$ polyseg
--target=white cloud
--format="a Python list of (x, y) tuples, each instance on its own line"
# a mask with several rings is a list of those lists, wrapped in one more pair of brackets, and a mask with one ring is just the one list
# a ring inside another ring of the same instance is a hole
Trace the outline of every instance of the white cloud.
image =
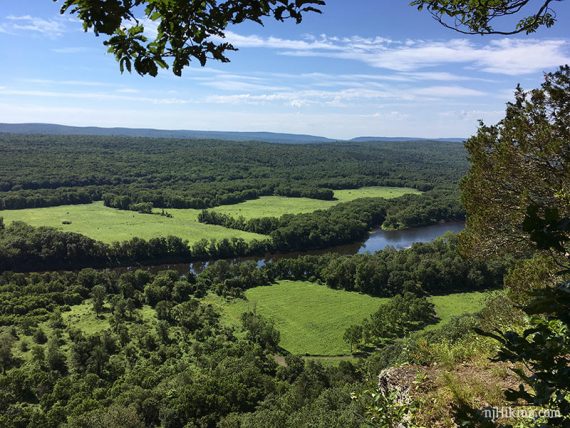
[(498, 110), (467, 110), (463, 109), (461, 110), (443, 111), (438, 113), (438, 116), (448, 119), (456, 120), (460, 120), (471, 123), (475, 123), (477, 121), (482, 120), (487, 123), (495, 123), (499, 121), (505, 115), (504, 111)]
[(187, 78), (209, 88), (213, 88), (228, 94), (219, 93), (208, 96), (205, 101), (220, 104), (237, 104), (242, 103), (254, 105), (273, 103), (299, 108), (311, 105), (320, 105), (332, 107), (349, 107), (351, 103), (355, 106), (363, 99), (406, 100), (482, 96), (485, 92), (467, 87), (455, 85), (419, 86), (430, 81), (461, 81), (472, 80), (466, 76), (461, 76), (446, 72), (426, 72), (383, 74), (365, 74), (293, 73), (257, 72), (246, 74), (228, 73), (214, 69), (209, 75), (201, 70), (196, 73), (190, 74)]
[(401, 121), (410, 119), (410, 114), (398, 111), (387, 111), (385, 112), (377, 112), (370, 115), (364, 115), (364, 117), (369, 117), (375, 119), (380, 119), (390, 121)]
[(214, 95), (206, 97), (205, 102), (217, 104), (248, 104), (257, 105), (273, 103), (292, 106), (298, 108), (311, 105), (317, 105), (333, 107), (344, 107), (360, 105), (367, 103), (371, 103), (391, 101), (407, 101), (427, 99), (461, 98), (486, 95), (484, 92), (459, 86), (430, 86), (421, 88), (410, 88), (403, 90), (396, 88), (374, 89), (360, 87), (326, 91), (310, 89), (256, 94), (248, 93), (225, 95)]
[(484, 50), (482, 58), (477, 61), (482, 70), (491, 73), (500, 73), (512, 75), (519, 75), (542, 71), (547, 68), (556, 67), (570, 62), (570, 56), (567, 55), (569, 43), (563, 40), (532, 40), (528, 41), (520, 40), (503, 39), (491, 42), (489, 47)]
[(457, 86), (431, 86), (433, 87), (428, 87), (416, 89), (413, 90), (413, 93), (417, 95), (423, 95), (431, 97), (441, 98), (452, 97), (459, 97), (482, 96), (486, 94), (481, 91), (463, 87)]
[(439, 71), (441, 72), (420, 71), (422, 72), (404, 72), (399, 74), (401, 77), (406, 76), (412, 79), (422, 81), (443, 81), (447, 82), (452, 81), (477, 81), (492, 82), (492, 80), (470, 76), (454, 74), (454, 73)]
[[(484, 72), (509, 75), (517, 75), (537, 72), (570, 62), (568, 51), (569, 44), (567, 40), (507, 39), (494, 40), (484, 44), (477, 44), (467, 39), (455, 39), (444, 41), (435, 41), (415, 40), (397, 41), (381, 38), (366, 38), (358, 37), (340, 38), (323, 35), (313, 39), (295, 40), (272, 37), (263, 37), (256, 35), (244, 36), (229, 31), (228, 40), (239, 48), (267, 48), (279, 50), (281, 54), (291, 56), (335, 58), (363, 62), (373, 67), (403, 72), (416, 72), (421, 69), (452, 64), (458, 64), (475, 68)], [(431, 74), (432, 80), (444, 79), (444, 75)]]
[(63, 47), (61, 48), (56, 48), (52, 49), (52, 53), (53, 52), (61, 54), (75, 54), (82, 53), (90, 51), (90, 49), (85, 47)]
[(61, 19), (46, 19), (27, 15), (17, 16), (11, 15), (6, 17), (4, 22), (0, 24), (1, 32), (12, 34), (26, 33), (30, 33), (30, 32), (53, 38), (61, 36), (65, 31), (65, 25)]
[(318, 39), (314, 37), (308, 37), (307, 40), (298, 40), (284, 39), (272, 36), (267, 38), (255, 35), (244, 36), (228, 30), (225, 34), (227, 36), (223, 40), (230, 43), (239, 48), (270, 48), (281, 49), (304, 50), (313, 50), (317, 49), (326, 50), (337, 50), (340, 48), (334, 44), (337, 39), (333, 38), (332, 40), (325, 36), (321, 37)]
[(120, 88), (119, 90), (118, 88), (116, 92), (120, 93), (131, 94), (136, 94), (141, 92), (137, 89), (131, 88)]
[(215, 79), (211, 80), (203, 81), (203, 85), (216, 89), (226, 91), (262, 91), (260, 90), (275, 91), (286, 90), (289, 88), (282, 86), (272, 85), (248, 82), (245, 82), (238, 79)]
[(59, 85), (74, 86), (101, 87), (109, 87), (114, 85), (109, 83), (97, 81), (79, 80), (65, 80), (43, 79), (26, 78), (22, 79), (17, 79), (22, 82), (40, 85), (53, 86)]
[(252, 104), (256, 105), (261, 104), (275, 103), (275, 102), (299, 108), (304, 106), (317, 105), (344, 106), (347, 101), (394, 98), (396, 95), (392, 93), (383, 91), (364, 89), (344, 89), (346, 90), (332, 91), (304, 90), (298, 91), (257, 94), (248, 93), (231, 95), (214, 95), (206, 98), (206, 102), (221, 104)]

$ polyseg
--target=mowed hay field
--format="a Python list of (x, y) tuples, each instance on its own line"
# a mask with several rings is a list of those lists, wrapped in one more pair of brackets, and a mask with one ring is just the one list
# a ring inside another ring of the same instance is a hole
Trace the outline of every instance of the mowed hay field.
[(408, 194), (422, 194), (418, 190), (410, 188), (377, 186), (375, 187), (366, 187), (357, 189), (337, 190), (334, 191), (335, 200), (329, 201), (306, 198), (295, 198), (275, 196), (267, 196), (233, 205), (220, 206), (212, 209), (214, 211), (235, 217), (242, 216), (247, 219), (266, 217), (280, 217), (285, 214), (295, 214), (306, 213), (329, 208), (341, 202), (346, 202), (362, 198), (384, 198), (388, 199), (395, 198)]
[[(101, 201), (92, 204), (80, 205), (71, 205), (43, 208), (0, 211), (0, 217), (4, 217), (5, 222), (22, 221), (33, 226), (49, 226), (64, 231), (75, 232), (103, 242), (124, 241), (136, 237), (148, 240), (155, 237), (177, 236), (187, 240), (191, 243), (204, 239), (242, 238), (246, 240), (256, 239), (261, 240), (268, 238), (263, 235), (255, 234), (213, 225), (202, 224), (196, 220), (200, 210), (166, 210), (174, 216), (170, 218), (163, 216), (137, 213), (132, 211), (123, 211), (111, 208), (105, 207)], [(72, 224), (62, 224), (67, 220)]]
[[(237, 300), (227, 301), (221, 297), (209, 295), (205, 301), (212, 304), (222, 313), (224, 322), (230, 325), (240, 325), (240, 316), (245, 311), (254, 310), (261, 315), (273, 320), (281, 335), (280, 346), (291, 353), (301, 355), (320, 355), (325, 356), (348, 355), (351, 347), (342, 340), (345, 330), (351, 325), (360, 323), (390, 299), (373, 297), (358, 293), (331, 289), (326, 286), (300, 281), (279, 281), (276, 285), (254, 288), (246, 291), (246, 300)], [(440, 319), (439, 323), (427, 328), (434, 328), (450, 321), (455, 316), (477, 312), (483, 308), (484, 300), (489, 293), (462, 293), (430, 297), (436, 306), (436, 311)]]
[[(267, 239), (267, 236), (230, 229), (220, 226), (199, 223), (197, 219), (200, 209), (167, 209), (173, 218), (157, 215), (142, 214), (131, 211), (124, 211), (106, 207), (100, 201), (91, 204), (79, 205), (67, 205), (55, 207), (0, 211), (0, 216), (8, 223), (15, 221), (22, 221), (34, 226), (49, 226), (64, 231), (75, 232), (106, 243), (129, 240), (134, 237), (145, 239), (171, 235), (185, 239), (192, 243), (205, 239), (242, 238), (248, 241)], [(329, 208), (338, 203), (365, 197), (375, 197), (394, 198), (409, 193), (419, 193), (416, 189), (383, 187), (365, 187), (367, 188), (335, 191), (336, 201), (325, 201), (305, 198), (265, 197), (238, 204), (217, 207), (213, 210), (237, 217), (255, 218), (311, 212), (316, 210)], [(72, 223), (63, 225), (63, 221)]]

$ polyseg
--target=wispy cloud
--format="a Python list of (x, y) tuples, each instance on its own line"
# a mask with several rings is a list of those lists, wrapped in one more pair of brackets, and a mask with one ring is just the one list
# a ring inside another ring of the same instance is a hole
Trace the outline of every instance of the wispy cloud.
[(479, 120), (482, 120), (488, 123), (494, 123), (498, 121), (504, 115), (504, 111), (498, 110), (473, 110), (462, 109), (458, 110), (453, 110), (441, 111), (437, 115), (450, 121), (450, 119), (455, 121), (459, 120), (468, 122), (473, 123)]
[(415, 80), (422, 81), (443, 81), (447, 82), (454, 81), (468, 81), (489, 82), (493, 82), (493, 80), (478, 77), (462, 75), (442, 71), (438, 72), (434, 71), (422, 71), (420, 72), (407, 72), (399, 73), (399, 75), (408, 77)]
[(132, 88), (120, 88), (119, 90), (118, 88), (116, 92), (120, 93), (131, 94), (135, 94), (140, 93), (140, 90)]
[[(341, 73), (337, 74), (317, 72), (307, 73), (258, 72), (245, 74), (229, 73), (216, 69), (196, 69), (185, 78), (209, 88), (231, 93), (236, 96), (226, 98), (230, 100), (242, 97), (251, 102), (260, 102), (260, 97), (251, 96), (273, 92), (285, 93), (289, 92), (295, 95), (307, 90), (318, 90), (325, 94), (336, 93), (340, 90), (376, 90), (385, 93), (390, 93), (395, 97), (402, 97), (414, 89), (431, 81), (436, 82), (448, 82), (479, 81), (492, 82), (491, 80), (458, 75), (448, 72), (396, 72), (380, 74), (367, 73), (369, 74), (357, 73), (353, 74)], [(425, 92), (420, 91), (415, 95), (446, 96), (480, 96), (482, 92), (466, 88), (450, 85), (437, 87)], [(215, 99), (227, 99), (224, 97)]]
[(63, 47), (61, 48), (56, 48), (52, 49), (52, 53), (53, 52), (61, 54), (76, 54), (81, 53), (88, 52), (92, 49), (85, 47)]
[(18, 16), (12, 15), (8, 15), (0, 24), (0, 32), (11, 34), (31, 33), (53, 38), (58, 37), (64, 34), (66, 30), (65, 24), (62, 19), (49, 19), (25, 15)]
[(106, 82), (87, 80), (64, 80), (46, 79), (24, 78), (22, 79), (17, 79), (21, 82), (39, 85), (50, 86), (64, 85), (69, 86), (73, 86), (98, 87), (110, 87), (115, 85)]
[[(45, 96), (52, 96), (52, 94), (64, 94), (61, 96), (75, 97), (79, 97), (83, 96), (88, 98), (103, 97), (115, 97), (114, 93), (121, 94), (138, 94), (142, 92), (138, 89), (118, 84), (93, 80), (58, 80), (50, 79), (22, 78), (15, 81), (42, 88), (38, 91), (31, 90), (28, 86), (27, 91), (31, 94), (48, 94)], [(82, 88), (97, 88), (101, 90), (114, 91), (107, 93), (104, 92), (95, 94), (81, 92)], [(60, 91), (60, 87), (65, 87), (64, 91)], [(44, 89), (49, 87), (50, 91), (44, 91)], [(126, 97), (125, 100), (130, 100), (130, 97)], [(134, 100), (140, 100), (137, 96)], [(7, 89), (2, 86), (1, 90)], [(75, 90), (77, 92), (69, 92)], [(15, 88), (15, 90), (21, 88)]]
[(158, 105), (181, 104), (188, 104), (192, 102), (185, 99), (174, 97), (161, 97), (139, 96), (124, 95), (115, 93), (97, 92), (71, 92), (52, 90), (54, 91), (38, 90), (29, 90), (0, 88), (0, 96), (11, 96), (24, 97), (43, 98), (60, 98), (76, 99), (98, 101), (124, 101), (138, 103), (148, 103)]
[(363, 62), (372, 67), (403, 72), (416, 72), (422, 69), (452, 64), (457, 64), (475, 68), (481, 71), (498, 74), (513, 75), (527, 74), (544, 70), (570, 61), (568, 41), (559, 39), (546, 40), (528, 39), (506, 39), (493, 40), (484, 44), (477, 44), (467, 39), (455, 39), (443, 41), (415, 40), (397, 41), (380, 37), (370, 38), (357, 37), (341, 38), (324, 35), (317, 38), (308, 38), (296, 40), (254, 35), (245, 36), (230, 32), (226, 35), (228, 41), (241, 48), (266, 48), (278, 50), (283, 55), (303, 57), (319, 57), (341, 59)]
[(433, 86), (431, 87), (420, 88), (412, 90), (415, 95), (423, 95), (431, 97), (439, 98), (456, 97), (461, 97), (482, 96), (486, 94), (481, 91), (469, 88), (462, 87), (458, 86)]
[(484, 92), (459, 86), (429, 86), (431, 87), (411, 88), (403, 92), (397, 88), (387, 88), (382, 90), (365, 88), (351, 88), (333, 91), (305, 90), (285, 92), (278, 92), (257, 94), (247, 93), (227, 95), (214, 95), (206, 98), (207, 102), (222, 104), (257, 104), (279, 103), (298, 108), (311, 105), (321, 105), (333, 107), (345, 107), (355, 103), (360, 104), (368, 102), (387, 101), (410, 101), (422, 99), (434, 99), (461, 98), (486, 95)]

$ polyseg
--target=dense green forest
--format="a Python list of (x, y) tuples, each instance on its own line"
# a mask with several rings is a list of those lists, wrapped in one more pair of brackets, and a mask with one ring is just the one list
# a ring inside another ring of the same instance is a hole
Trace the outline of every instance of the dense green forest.
[(423, 191), (434, 189), (452, 190), (466, 171), (467, 165), (463, 145), (456, 143), (434, 142), (363, 143), (304, 145), (282, 145), (258, 143), (113, 137), (12, 135), (6, 134), (0, 136), (0, 209), (15, 209), (84, 203), (101, 200), (116, 208), (127, 209), (134, 204), (146, 202), (161, 208), (204, 208), (239, 202), (265, 195), (300, 196), (331, 200), (332, 190), (377, 185), (413, 187)]

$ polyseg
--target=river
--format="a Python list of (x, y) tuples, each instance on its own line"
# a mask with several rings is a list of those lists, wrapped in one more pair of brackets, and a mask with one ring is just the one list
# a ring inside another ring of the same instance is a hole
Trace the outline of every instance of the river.
[[(249, 260), (256, 261), (259, 266), (263, 266), (269, 261), (278, 259), (295, 257), (306, 254), (323, 254), (332, 252), (345, 255), (373, 253), (384, 249), (390, 247), (401, 249), (409, 248), (415, 243), (432, 241), (448, 232), (458, 233), (464, 229), (466, 223), (459, 221), (401, 230), (387, 231), (380, 229), (374, 230), (365, 241), (358, 243), (334, 247), (323, 250), (314, 250), (301, 253), (297, 252), (278, 254), (272, 254), (262, 258), (240, 258), (236, 260)], [(189, 264), (185, 263), (181, 264), (175, 264), (151, 266), (143, 267), (155, 272), (162, 270), (172, 269), (184, 274), (189, 271), (200, 272), (209, 262), (196, 262)], [(137, 267), (131, 267), (129, 268), (117, 268), (122, 271), (133, 269)]]
[(413, 243), (424, 242), (430, 242), (448, 232), (458, 233), (463, 230), (465, 226), (465, 222), (451, 222), (402, 230), (386, 231), (379, 229), (372, 232), (364, 243), (362, 243), (357, 252), (360, 254), (367, 253), (373, 253), (388, 247), (393, 247), (397, 249), (409, 248)]

